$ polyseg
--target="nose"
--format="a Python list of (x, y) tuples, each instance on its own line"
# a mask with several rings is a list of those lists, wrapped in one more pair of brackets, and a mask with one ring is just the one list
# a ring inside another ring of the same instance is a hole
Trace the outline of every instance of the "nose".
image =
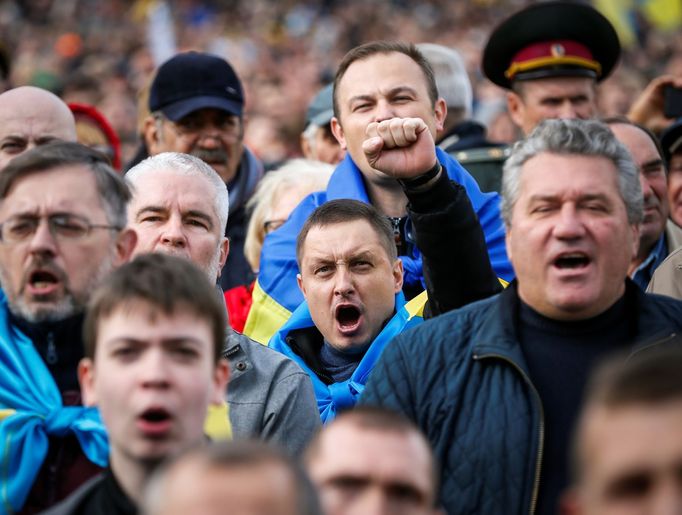
[(653, 515), (680, 515), (682, 512), (682, 485), (680, 479), (676, 476), (667, 479), (654, 491), (649, 513)]
[(391, 509), (391, 503), (383, 489), (377, 486), (367, 488), (359, 498), (357, 503), (353, 503), (351, 511), (346, 513), (352, 513), (352, 515), (390, 515), (394, 512)]
[(653, 195), (653, 191), (649, 182), (643, 173), (639, 172), (639, 179), (642, 191), (643, 197), (645, 200), (649, 198)]
[(187, 244), (187, 240), (182, 223), (182, 221), (179, 216), (171, 216), (163, 228), (163, 232), (161, 238), (162, 243), (167, 246), (184, 248)]
[(380, 99), (376, 105), (374, 120), (375, 122), (379, 122), (390, 119), (396, 117), (394, 109), (388, 101), (384, 99)]
[(29, 243), (29, 249), (31, 253), (38, 254), (46, 254), (53, 255), (56, 253), (57, 243), (54, 236), (49, 228), (49, 224), (46, 218), (41, 218), (39, 221), (35, 232), (32, 236)]
[(141, 385), (146, 388), (167, 388), (169, 384), (169, 379), (170, 373), (166, 361), (163, 350), (156, 348), (146, 349), (144, 358), (140, 363)]
[(559, 216), (554, 227), (554, 234), (557, 238), (566, 239), (575, 239), (581, 237), (584, 233), (584, 226), (574, 206), (570, 204), (565, 204), (561, 209)]
[(578, 114), (576, 109), (573, 103), (569, 100), (565, 100), (560, 107), (559, 117), (563, 119), (573, 119), (578, 118)]
[(352, 275), (348, 269), (348, 267), (343, 264), (338, 264), (335, 276), (334, 289), (335, 295), (343, 296), (347, 296), (354, 292), (354, 288)]

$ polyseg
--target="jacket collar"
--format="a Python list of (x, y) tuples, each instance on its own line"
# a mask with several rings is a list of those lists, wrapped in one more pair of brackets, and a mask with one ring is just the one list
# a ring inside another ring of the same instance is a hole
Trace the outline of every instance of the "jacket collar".
[[(511, 361), (528, 374), (527, 367), (518, 337), (520, 299), (518, 295), (518, 283), (515, 279), (508, 287), (493, 300), (492, 306), (482, 323), (477, 343), (472, 348), (474, 359), (497, 356)], [(630, 349), (633, 353), (666, 341), (673, 336), (670, 327), (665, 318), (657, 315), (657, 304), (630, 279), (626, 277), (625, 286), (626, 308), (631, 326), (630, 333), (634, 335)]]

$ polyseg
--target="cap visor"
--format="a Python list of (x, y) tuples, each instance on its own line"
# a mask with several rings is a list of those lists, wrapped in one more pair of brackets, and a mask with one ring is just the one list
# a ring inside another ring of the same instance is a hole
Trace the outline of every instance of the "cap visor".
[(198, 110), (208, 108), (218, 109), (227, 112), (241, 118), (243, 106), (240, 102), (218, 97), (206, 96), (200, 96), (181, 100), (168, 105), (160, 109), (166, 117), (173, 121), (177, 121), (191, 113)]

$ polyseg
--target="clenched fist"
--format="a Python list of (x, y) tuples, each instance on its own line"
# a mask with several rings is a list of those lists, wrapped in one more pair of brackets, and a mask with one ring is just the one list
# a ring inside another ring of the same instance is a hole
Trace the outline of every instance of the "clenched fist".
[(366, 129), (366, 138), (362, 147), (368, 162), (374, 168), (385, 174), (398, 179), (410, 179), (421, 175), (429, 170), (436, 164), (435, 143), (431, 134), (423, 120), (419, 118), (393, 118), (379, 122), (371, 122)]

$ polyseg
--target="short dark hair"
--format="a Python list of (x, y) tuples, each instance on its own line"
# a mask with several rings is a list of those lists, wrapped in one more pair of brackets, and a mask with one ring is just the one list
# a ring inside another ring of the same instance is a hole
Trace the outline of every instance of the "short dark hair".
[(356, 47), (350, 50), (343, 58), (337, 70), (333, 84), (333, 103), (334, 115), (338, 118), (340, 114), (338, 103), (338, 97), (337, 93), (339, 84), (350, 65), (356, 61), (366, 59), (374, 55), (380, 54), (401, 53), (406, 55), (412, 59), (422, 70), (424, 78), (426, 81), (429, 98), (434, 106), (439, 97), (437, 86), (433, 70), (429, 62), (414, 44), (397, 41), (374, 41)]
[(588, 385), (586, 403), (603, 405), (609, 407), (618, 407), (634, 404), (656, 404), (678, 399), (682, 400), (682, 337), (678, 337), (670, 344), (665, 344), (658, 348), (647, 349), (628, 359), (615, 359), (606, 363), (597, 369)]
[(161, 501), (160, 497), (164, 480), (173, 468), (187, 461), (195, 460), (200, 465), (208, 469), (215, 468), (235, 469), (243, 467), (249, 467), (267, 465), (279, 465), (288, 471), (296, 490), (297, 507), (296, 513), (300, 515), (319, 515), (323, 514), (317, 491), (301, 465), (294, 459), (272, 445), (265, 442), (253, 440), (240, 440), (238, 441), (226, 441), (205, 445), (197, 446), (175, 457), (154, 476), (146, 492), (145, 503), (148, 513), (154, 513)]
[(371, 205), (357, 200), (347, 199), (336, 199), (323, 204), (312, 212), (305, 222), (297, 237), (296, 252), (297, 261), (300, 269), (303, 255), (303, 247), (309, 231), (314, 227), (325, 227), (331, 225), (359, 220), (367, 221), (379, 237), (381, 243), (392, 262), (397, 258), (397, 251), (392, 227), (387, 218), (382, 215)]
[(583, 459), (581, 445), (581, 432), (586, 420), (589, 416), (590, 408), (597, 407), (609, 409), (617, 409), (635, 406), (654, 406), (682, 400), (682, 336), (678, 335), (669, 342), (660, 344), (656, 347), (643, 349), (631, 357), (619, 354), (606, 361), (596, 368), (588, 383), (580, 422), (574, 435), (571, 456), (572, 473), (575, 481), (579, 480), (583, 467)]
[(117, 308), (135, 301), (142, 301), (168, 315), (172, 315), (180, 310), (192, 313), (201, 319), (207, 320), (211, 326), (214, 346), (213, 353), (215, 363), (220, 359), (227, 325), (225, 306), (219, 301), (215, 288), (208, 280), (205, 274), (188, 260), (161, 253), (153, 253), (140, 255), (111, 273), (95, 291), (88, 306), (83, 328), (83, 335), (86, 357), (93, 359), (96, 353), (96, 349), (99, 323), (103, 318), (112, 314)]
[(15, 182), (29, 175), (51, 171), (56, 168), (67, 166), (85, 166), (94, 176), (98, 193), (108, 220), (111, 225), (122, 228), (126, 226), (126, 216), (127, 204), (131, 197), (130, 190), (122, 178), (111, 168), (108, 158), (103, 154), (84, 145), (72, 142), (55, 141), (34, 148), (14, 158), (0, 172), (0, 202), (6, 198)]

